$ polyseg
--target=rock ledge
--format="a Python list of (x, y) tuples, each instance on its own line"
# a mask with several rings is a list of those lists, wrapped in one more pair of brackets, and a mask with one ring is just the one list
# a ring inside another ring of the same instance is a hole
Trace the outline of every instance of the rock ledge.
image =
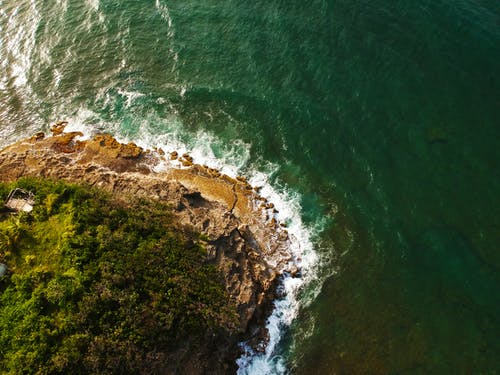
[[(185, 369), (188, 374), (217, 373), (234, 373), (236, 369), (234, 362), (238, 355), (238, 342), (246, 340), (257, 349), (262, 348), (267, 336), (265, 321), (271, 311), (280, 275), (284, 272), (296, 269), (289, 251), (289, 237), (283, 223), (279, 224), (275, 218), (276, 211), (273, 204), (258, 195), (255, 189), (249, 185), (244, 177), (232, 178), (214, 169), (194, 163), (193, 159), (187, 154), (181, 156), (175, 151), (166, 154), (163, 150), (144, 150), (133, 143), (123, 144), (108, 134), (98, 134), (86, 141), (77, 140), (82, 134), (78, 132), (64, 132), (65, 123), (61, 122), (52, 127), (52, 137), (40, 132), (30, 138), (18, 142), (0, 151), (0, 181), (7, 182), (26, 176), (46, 177), (76, 183), (85, 183), (108, 191), (125, 199), (130, 196), (160, 200), (166, 202), (173, 207), (178, 223), (203, 234), (206, 239), (207, 261), (215, 263), (224, 276), (227, 290), (236, 306), (239, 317), (239, 326), (228, 336), (222, 339), (227, 348), (221, 349), (221, 338), (210, 339), (200, 347), (206, 348), (195, 355), (188, 353), (192, 364)], [(168, 165), (160, 172), (153, 171), (158, 165)], [(179, 163), (183, 167), (172, 167), (172, 161)]]

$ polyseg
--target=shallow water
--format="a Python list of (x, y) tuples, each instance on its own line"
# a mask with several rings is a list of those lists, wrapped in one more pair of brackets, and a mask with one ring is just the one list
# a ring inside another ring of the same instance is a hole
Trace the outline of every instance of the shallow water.
[(296, 225), (298, 242), (311, 257), (297, 301), (282, 310), (297, 316), (290, 328), (279, 324), (274, 351), (241, 369), (241, 373), (393, 373), (397, 374), (494, 373), (500, 368), (499, 307), (500, 228), (498, 163), (500, 95), (500, 6), (497, 1), (479, 0), (433, 1), (319, 1), (197, 1), (51, 1), (0, 1), (0, 145), (48, 128), (49, 123), (64, 119), (88, 133), (103, 131), (145, 145), (190, 151), (195, 158), (232, 174), (241, 173), (265, 184), (269, 195), (281, 200), (291, 224)]

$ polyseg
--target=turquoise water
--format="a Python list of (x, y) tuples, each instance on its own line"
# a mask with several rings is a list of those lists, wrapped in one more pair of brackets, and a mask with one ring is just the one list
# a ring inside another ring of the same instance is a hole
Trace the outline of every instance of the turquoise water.
[(310, 241), (321, 265), (309, 268), (308, 279), (298, 297), (301, 306), (290, 328), (281, 326), (278, 344), (261, 371), (304, 374), (496, 374), (500, 368), (500, 292), (500, 179), (498, 175), (500, 140), (500, 2), (491, 0), (349, 1), (156, 1), (4, 1), (0, 1), (0, 145), (48, 128), (49, 123), (62, 119), (87, 132), (104, 131), (144, 144), (190, 150), (198, 159), (225, 168), (226, 172), (260, 176), (300, 214), (301, 227), (310, 235), (297, 238), (307, 248)]

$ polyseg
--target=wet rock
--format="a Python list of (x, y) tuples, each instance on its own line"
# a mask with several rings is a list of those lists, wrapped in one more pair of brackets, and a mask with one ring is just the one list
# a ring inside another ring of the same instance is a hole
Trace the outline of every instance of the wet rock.
[(211, 176), (216, 177), (216, 178), (221, 176), (221, 173), (216, 169), (210, 168), (209, 167), (208, 172)]
[[(68, 153), (72, 153), (77, 151), (81, 149), (82, 143), (74, 140), (79, 136), (83, 136), (83, 133), (79, 132), (70, 132), (68, 133), (63, 133), (58, 136), (53, 138), (52, 148), (60, 152)], [(41, 141), (41, 139), (38, 140)]]
[(140, 156), (142, 152), (143, 151), (141, 147), (137, 146), (136, 144), (132, 142), (125, 145), (122, 145), (119, 156), (126, 158), (136, 158)]
[(68, 123), (67, 121), (59, 121), (51, 127), (51, 131), (54, 136), (62, 134), (64, 131), (64, 130)]
[[(266, 224), (262, 218), (262, 212), (254, 208), (259, 201), (266, 210), (270, 205), (266, 199), (258, 196), (242, 186), (241, 181), (221, 174), (218, 170), (194, 165), (186, 156), (181, 157), (184, 165), (193, 167), (188, 169), (174, 169), (164, 172), (150, 172), (156, 160), (153, 154), (148, 154), (135, 144), (122, 144), (110, 135), (100, 134), (87, 142), (74, 139), (82, 133), (65, 133), (61, 132), (57, 136), (41, 138), (37, 141), (27, 144), (21, 141), (0, 151), (0, 181), (11, 181), (22, 176), (41, 176), (97, 186), (121, 197), (131, 196), (162, 200), (175, 208), (174, 216), (177, 223), (204, 235), (204, 245), (207, 250), (206, 261), (215, 265), (223, 276), (227, 291), (238, 314), (237, 326), (217, 338), (206, 337), (197, 352), (192, 354), (198, 358), (216, 358), (217, 365), (233, 363), (238, 353), (237, 343), (247, 339), (256, 349), (265, 347), (266, 337), (265, 321), (272, 310), (280, 275), (288, 266), (290, 256), (287, 252), (289, 237), (273, 218)], [(196, 374), (208, 371), (202, 364), (214, 361), (200, 361), (200, 370)], [(170, 159), (177, 159), (179, 155), (175, 151), (170, 154)]]
[(30, 138), (35, 141), (41, 140), (45, 138), (45, 133), (43, 132), (39, 132), (37, 133), (32, 137)]
[(225, 181), (229, 183), (234, 185), (235, 184), (237, 183), (237, 180), (234, 179), (224, 174), (225, 175), (221, 175), (221, 178)]
[(180, 159), (182, 164), (184, 167), (188, 167), (193, 166), (193, 162), (189, 160), (185, 159)]

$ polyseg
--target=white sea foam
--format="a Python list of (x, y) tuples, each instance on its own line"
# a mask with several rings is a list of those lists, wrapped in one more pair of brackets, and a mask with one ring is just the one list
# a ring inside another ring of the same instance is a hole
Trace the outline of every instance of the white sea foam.
[[(269, 162), (260, 164), (259, 170), (249, 170), (251, 144), (236, 140), (228, 144), (207, 130), (200, 130), (190, 135), (179, 118), (173, 113), (169, 118), (145, 117), (135, 133), (127, 136), (118, 123), (107, 123), (103, 126), (96, 113), (82, 108), (75, 115), (67, 119), (69, 123), (67, 130), (74, 131), (82, 131), (86, 138), (97, 131), (105, 130), (112, 133), (120, 141), (125, 142), (132, 141), (144, 148), (160, 147), (167, 152), (176, 151), (181, 154), (187, 152), (193, 157), (196, 163), (207, 165), (233, 177), (245, 170), (245, 174), (252, 185), (262, 187), (259, 194), (273, 202), (278, 211), (277, 218), (280, 222), (286, 222), (291, 241), (290, 250), (294, 264), (300, 269), (300, 278), (284, 275), (281, 287), (284, 297), (274, 302), (274, 309), (266, 324), (269, 334), (269, 340), (263, 353), (256, 353), (243, 343), (241, 344), (245, 352), (237, 361), (239, 375), (270, 374), (286, 374), (286, 359), (277, 354), (283, 334), (297, 316), (301, 306), (313, 299), (317, 291), (312, 292), (313, 298), (306, 300), (300, 298), (299, 294), (317, 277), (320, 258), (314, 248), (313, 241), (314, 231), (321, 229), (321, 222), (314, 228), (305, 226), (301, 218), (301, 196), (286, 187), (270, 185), (269, 176), (277, 171), (278, 165)], [(154, 168), (158, 171), (173, 164), (179, 167), (178, 162), (167, 161)], [(153, 124), (160, 124), (158, 129), (152, 129)], [(132, 103), (134, 94), (127, 96)], [(119, 92), (122, 96), (126, 92)]]
[(66, 132), (80, 132), (84, 135), (79, 139), (83, 140), (90, 139), (93, 134), (96, 130), (92, 124), (98, 116), (95, 112), (85, 108), (80, 108), (75, 115), (67, 119), (68, 123), (65, 129)]
[[(284, 297), (274, 302), (274, 309), (266, 324), (269, 334), (269, 340), (264, 353), (256, 353), (242, 342), (245, 353), (237, 362), (239, 366), (238, 375), (284, 374), (287, 370), (286, 365), (286, 359), (276, 354), (279, 345), (284, 332), (291, 324), (297, 316), (300, 307), (312, 300), (319, 290), (312, 291), (312, 297), (306, 301), (299, 299), (299, 293), (305, 288), (317, 277), (320, 264), (320, 259), (314, 248), (313, 241), (314, 232), (321, 230), (322, 222), (313, 228), (306, 227), (301, 218), (301, 212), (300, 195), (285, 187), (273, 186), (269, 183), (269, 177), (278, 169), (277, 165), (269, 162), (260, 170), (247, 170), (245, 174), (252, 185), (262, 187), (260, 193), (264, 197), (273, 202), (278, 211), (277, 219), (288, 224), (287, 229), (290, 235), (291, 241), (290, 251), (294, 262), (300, 270), (300, 277), (284, 276), (282, 286)], [(176, 150), (180, 153), (188, 152), (194, 158), (195, 162), (219, 169), (223, 173), (234, 177), (249, 165), (250, 159), (250, 145), (244, 142), (236, 140), (229, 145), (206, 130), (199, 131), (186, 142), (182, 133), (184, 128), (178, 119), (172, 119), (173, 125), (169, 126), (170, 132), (159, 136), (143, 131), (140, 138), (133, 140), (143, 147), (160, 146), (166, 151)], [(222, 150), (222, 155), (215, 155), (214, 149)]]
[(288, 231), (292, 240), (290, 250), (296, 264), (300, 270), (301, 275), (298, 279), (285, 274), (281, 287), (285, 297), (274, 301), (274, 309), (266, 324), (269, 334), (269, 341), (263, 353), (254, 351), (243, 342), (244, 353), (237, 361), (239, 366), (238, 375), (283, 374), (287, 373), (286, 359), (277, 353), (278, 346), (285, 331), (298, 315), (299, 309), (305, 302), (299, 298), (299, 294), (317, 275), (317, 270), (320, 265), (320, 258), (315, 251), (312, 238), (315, 230), (320, 228), (309, 228), (304, 225), (301, 218), (300, 196), (290, 191), (277, 189), (265, 182), (265, 176), (258, 172), (255, 177), (250, 180), (251, 184), (264, 182), (262, 194), (274, 203), (279, 212), (279, 220), (288, 222)]
[[(313, 297), (305, 301), (299, 298), (299, 293), (305, 288), (317, 277), (320, 264), (320, 258), (314, 249), (313, 240), (314, 232), (321, 230), (322, 223), (317, 223), (317, 227), (311, 228), (305, 226), (301, 218), (301, 212), (300, 195), (285, 187), (273, 186), (269, 183), (269, 177), (279, 168), (276, 164), (268, 163), (260, 170), (246, 170), (246, 175), (251, 185), (261, 187), (260, 194), (274, 204), (278, 211), (276, 215), (279, 222), (286, 222), (291, 241), (290, 250), (294, 264), (300, 269), (300, 277), (293, 277), (285, 275), (281, 286), (284, 297), (274, 302), (274, 309), (266, 324), (269, 334), (269, 341), (263, 353), (256, 353), (242, 342), (245, 352), (237, 362), (239, 366), (238, 375), (284, 374), (287, 370), (286, 365), (286, 359), (276, 354), (284, 332), (291, 324), (297, 316), (300, 307), (312, 300), (318, 291), (312, 291)], [(133, 141), (144, 147), (158, 146), (169, 152), (175, 150), (181, 153), (187, 152), (194, 158), (195, 162), (219, 169), (223, 173), (233, 177), (237, 176), (242, 169), (246, 169), (250, 161), (250, 145), (242, 141), (235, 140), (229, 145), (206, 130), (199, 131), (187, 141), (183, 141), (183, 128), (176, 118), (173, 122), (178, 124), (168, 126), (171, 132), (158, 136), (144, 131), (139, 138)], [(214, 149), (223, 150), (222, 155), (215, 155)]]
[(119, 88), (118, 93), (126, 98), (126, 106), (129, 107), (131, 106), (136, 99), (144, 96), (145, 94), (135, 91), (128, 91), (120, 89)]

